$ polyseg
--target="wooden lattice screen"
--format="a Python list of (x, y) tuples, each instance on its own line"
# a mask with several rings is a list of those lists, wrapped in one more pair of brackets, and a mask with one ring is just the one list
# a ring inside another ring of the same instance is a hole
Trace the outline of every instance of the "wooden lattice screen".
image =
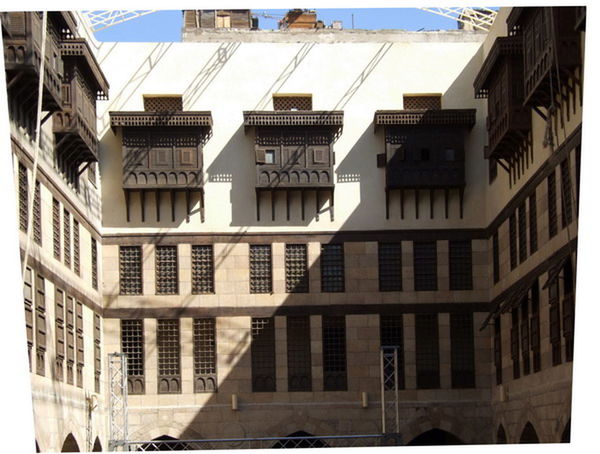
[(164, 111), (183, 111), (182, 96), (144, 96), (144, 111), (155, 111), (159, 112)]
[(312, 96), (277, 96), (273, 95), (273, 104), (274, 110), (312, 110)]
[(403, 106), (404, 110), (441, 110), (441, 95), (403, 95)]

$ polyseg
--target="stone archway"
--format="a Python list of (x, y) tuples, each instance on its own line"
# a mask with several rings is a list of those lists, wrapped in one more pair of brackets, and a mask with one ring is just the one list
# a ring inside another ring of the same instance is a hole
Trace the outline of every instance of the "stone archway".
[(465, 443), (457, 437), (451, 433), (441, 429), (433, 428), (419, 435), (406, 444), (409, 446), (421, 446), (444, 445), (461, 445)]
[(93, 445), (92, 452), (102, 452), (102, 446), (99, 437), (96, 437), (96, 438)]
[(500, 424), (497, 431), (496, 438), (496, 444), (507, 444), (507, 439), (505, 430), (502, 424)]
[(519, 438), (519, 443), (524, 444), (539, 443), (539, 438), (535, 429), (531, 423), (527, 422), (521, 433), (520, 440)]
[(560, 442), (563, 443), (570, 443), (571, 427), (571, 420), (569, 419), (562, 433)]
[(62, 447), (61, 452), (80, 452), (80, 450), (77, 442), (75, 438), (72, 433), (69, 433), (65, 439), (65, 440)]
[[(304, 448), (320, 448), (329, 447), (326, 443), (319, 439), (311, 439), (289, 440), (285, 440), (283, 439), (276, 442), (272, 447), (274, 449)], [(297, 431), (286, 436), (286, 438), (291, 437), (313, 437), (315, 436), (304, 431)]]
[[(138, 451), (146, 452), (163, 451), (183, 451), (193, 449), (187, 443), (183, 442), (175, 442), (179, 439), (166, 435), (162, 435), (153, 439), (152, 442), (146, 443), (139, 448), (138, 447)], [(168, 441), (168, 444), (163, 442)]]
[(38, 441), (36, 439), (35, 441), (35, 451), (36, 453), (40, 453), (41, 451), (39, 447)]

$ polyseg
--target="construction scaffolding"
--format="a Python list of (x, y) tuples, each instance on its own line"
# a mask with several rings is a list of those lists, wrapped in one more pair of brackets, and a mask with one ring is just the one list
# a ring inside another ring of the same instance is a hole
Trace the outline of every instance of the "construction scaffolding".
[(128, 396), (127, 373), (127, 356), (123, 353), (109, 353), (108, 358), (109, 386), (109, 451), (127, 451), (128, 427), (128, 415), (127, 400)]
[(400, 430), (399, 401), (398, 397), (399, 385), (399, 346), (382, 346), (380, 352), (381, 401), (382, 434), (388, 436), (399, 436)]

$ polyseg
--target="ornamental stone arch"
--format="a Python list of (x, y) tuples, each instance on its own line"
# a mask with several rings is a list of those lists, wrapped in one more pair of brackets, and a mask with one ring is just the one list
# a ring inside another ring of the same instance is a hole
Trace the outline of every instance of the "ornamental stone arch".
[(549, 442), (556, 442), (558, 443), (563, 442), (563, 434), (567, 425), (571, 420), (571, 392), (569, 391), (564, 398), (559, 411), (559, 415), (556, 421), (556, 426), (553, 434), (554, 438)]
[(283, 437), (295, 432), (302, 431), (312, 434), (315, 436), (324, 435), (334, 435), (338, 434), (337, 428), (333, 425), (325, 421), (314, 418), (307, 415), (303, 412), (300, 412), (281, 421), (269, 427), (268, 432), (270, 436)]
[(425, 414), (417, 416), (406, 425), (400, 428), (400, 432), (402, 437), (402, 444), (405, 445), (420, 435), (433, 429), (440, 429), (453, 435), (465, 443), (472, 443), (479, 442), (475, 429), (466, 425), (463, 419), (449, 415), (442, 411), (437, 410), (427, 409)]
[(532, 407), (530, 403), (528, 402), (525, 408), (522, 409), (520, 413), (513, 431), (512, 436), (507, 432), (508, 443), (520, 443), (522, 433), (527, 424), (530, 423), (533, 427), (540, 442), (543, 443), (550, 441), (548, 436), (541, 421), (545, 419), (537, 414), (536, 409)]

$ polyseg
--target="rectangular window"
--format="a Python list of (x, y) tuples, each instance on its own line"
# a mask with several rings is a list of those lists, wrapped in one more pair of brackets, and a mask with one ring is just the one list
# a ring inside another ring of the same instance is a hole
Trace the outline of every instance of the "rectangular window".
[(450, 290), (473, 290), (472, 269), (472, 247), (471, 240), (449, 241), (449, 256)]
[(64, 380), (64, 375), (65, 345), (65, 296), (63, 291), (55, 286), (55, 347), (56, 351), (55, 370), (55, 375), (57, 380), (62, 381)]
[(165, 320), (161, 319), (157, 321), (157, 341), (158, 363), (158, 394), (162, 394), (181, 393), (180, 361), (180, 346), (179, 319), (169, 319)]
[(549, 298), (549, 316), (550, 340), (552, 348), (552, 365), (555, 366), (562, 363), (561, 352), (561, 319), (559, 299), (558, 280), (556, 279), (548, 286)]
[(439, 345), (438, 314), (415, 314), (416, 355), (417, 389), (436, 389), (440, 387)]
[(92, 238), (91, 241), (91, 271), (92, 287), (97, 290), (98, 288), (98, 260), (97, 247), (97, 243), (96, 239)]
[(402, 291), (402, 254), (401, 243), (378, 243), (378, 250), (379, 274), (379, 291)]
[(156, 294), (178, 294), (178, 271), (177, 246), (156, 246), (155, 252), (156, 280)]
[(94, 313), (94, 388), (96, 393), (100, 393), (101, 362), (102, 353), (101, 350), (101, 318), (99, 314)]
[(271, 245), (250, 245), (250, 253), (249, 258), (250, 262), (249, 266), (250, 272), (250, 293), (272, 293), (272, 258)]
[(18, 180), (19, 202), (19, 226), (22, 231), (27, 232), (28, 228), (28, 201), (29, 193), (28, 180), (27, 169), (23, 164), (19, 163), (18, 172)]
[(127, 356), (128, 390), (128, 394), (143, 394), (145, 389), (144, 364), (144, 343), (143, 320), (121, 320), (121, 351)]
[(496, 385), (502, 384), (502, 347), (501, 324), (501, 317), (499, 314), (494, 321), (494, 362), (496, 377)]
[(518, 208), (518, 232), (519, 254), (519, 263), (523, 263), (527, 257), (527, 234), (526, 211), (526, 207), (524, 201)]
[(323, 365), (324, 391), (347, 391), (346, 351), (346, 337), (345, 316), (322, 316)]
[(519, 307), (512, 309), (511, 316), (512, 325), (511, 328), (511, 357), (513, 364), (513, 379), (518, 379), (520, 376), (520, 359), (519, 336)]
[(252, 335), (251, 346), (252, 382), (252, 392), (272, 392), (276, 391), (276, 373), (275, 350), (275, 335), (274, 318), (252, 318), (251, 335)]
[(74, 302), (73, 297), (67, 295), (66, 302), (66, 320), (67, 348), (66, 352), (67, 364), (67, 383), (73, 385), (74, 381), (75, 347), (75, 325)]
[(70, 213), (65, 208), (63, 211), (63, 247), (64, 263), (67, 267), (71, 267), (71, 228), (70, 224), (71, 222), (70, 217)]
[(209, 294), (214, 293), (214, 270), (213, 247), (212, 245), (192, 245), (192, 294)]
[(45, 363), (46, 341), (46, 317), (45, 294), (45, 279), (36, 272), (36, 279), (35, 286), (36, 296), (35, 300), (36, 312), (35, 324), (36, 334), (36, 371), (38, 375), (45, 376)]
[(80, 275), (80, 237), (79, 222), (73, 219), (73, 267), (75, 274)]
[(345, 284), (344, 261), (344, 253), (343, 244), (321, 244), (321, 259), (320, 263), (321, 273), (321, 288), (322, 292), (344, 292)]
[(286, 321), (287, 323), (287, 351), (288, 373), (288, 391), (312, 391), (311, 357), (311, 351), (310, 320), (309, 316), (289, 316)]
[(533, 373), (537, 372), (541, 370), (541, 357), (540, 334), (539, 298), (539, 289), (538, 280), (536, 279), (531, 289), (531, 309), (530, 328), (531, 348), (533, 360)]
[(27, 267), (25, 273), (23, 280), (24, 303), (26, 326), (26, 332), (28, 351), (30, 373), (32, 369), (32, 350), (34, 342), (34, 323), (33, 294), (33, 273), (31, 268)]
[(120, 261), (119, 265), (120, 277), (120, 295), (131, 295), (142, 294), (142, 250), (141, 246), (120, 246), (119, 251), (119, 255)]
[(530, 344), (529, 321), (529, 300), (526, 294), (520, 304), (520, 335), (521, 345), (522, 367), (523, 376), (530, 374), (530, 353), (531, 349)]
[(573, 221), (573, 210), (572, 187), (570, 173), (570, 167), (568, 157), (560, 163), (561, 181), (561, 197), (563, 201), (562, 206), (562, 225), (564, 228)]
[(60, 261), (61, 259), (61, 229), (60, 208), (60, 204), (57, 199), (53, 199), (53, 244), (54, 258)]
[(216, 331), (214, 318), (203, 318), (201, 319), (194, 319), (193, 323), (194, 361), (194, 392), (217, 392), (216, 351)]
[(548, 193), (548, 205), (549, 227), (549, 237), (551, 238), (556, 235), (557, 231), (557, 214), (556, 191), (556, 186), (555, 173), (554, 171), (547, 177)]
[(517, 236), (516, 217), (515, 213), (512, 213), (509, 218), (509, 244), (510, 262), (510, 266), (511, 270), (515, 269), (517, 265)]
[(499, 244), (498, 231), (496, 231), (493, 236), (492, 240), (493, 246), (493, 276), (494, 284), (498, 283), (500, 279), (500, 269), (499, 248)]
[[(381, 347), (393, 347), (395, 348), (385, 349), (384, 354), (389, 357), (389, 361), (384, 362), (384, 374), (386, 378), (384, 385), (386, 390), (390, 390), (395, 389), (396, 376), (397, 377), (398, 389), (405, 389), (403, 335), (403, 315), (390, 315), (388, 316), (380, 315), (380, 341)], [(395, 362), (396, 370), (392, 370)]]
[(307, 263), (307, 247), (303, 244), (286, 244), (285, 253), (286, 293), (304, 293), (308, 292), (309, 287)]
[(35, 184), (33, 206), (33, 239), (38, 245), (42, 246), (41, 221), (41, 191), (40, 182), (36, 180)]
[(83, 378), (84, 356), (84, 344), (83, 321), (83, 306), (81, 302), (77, 300), (76, 305), (76, 340), (77, 344), (76, 359), (76, 364), (77, 386), (83, 389)]
[(451, 313), (450, 316), (451, 360), (452, 388), (475, 388), (474, 343), (473, 313)]
[(415, 291), (437, 290), (437, 248), (435, 240), (428, 242), (413, 242), (414, 268), (414, 283)]
[(536, 197), (535, 188), (534, 191), (529, 197), (529, 231), (530, 251), (530, 255), (536, 252), (538, 247), (537, 240), (537, 214)]

